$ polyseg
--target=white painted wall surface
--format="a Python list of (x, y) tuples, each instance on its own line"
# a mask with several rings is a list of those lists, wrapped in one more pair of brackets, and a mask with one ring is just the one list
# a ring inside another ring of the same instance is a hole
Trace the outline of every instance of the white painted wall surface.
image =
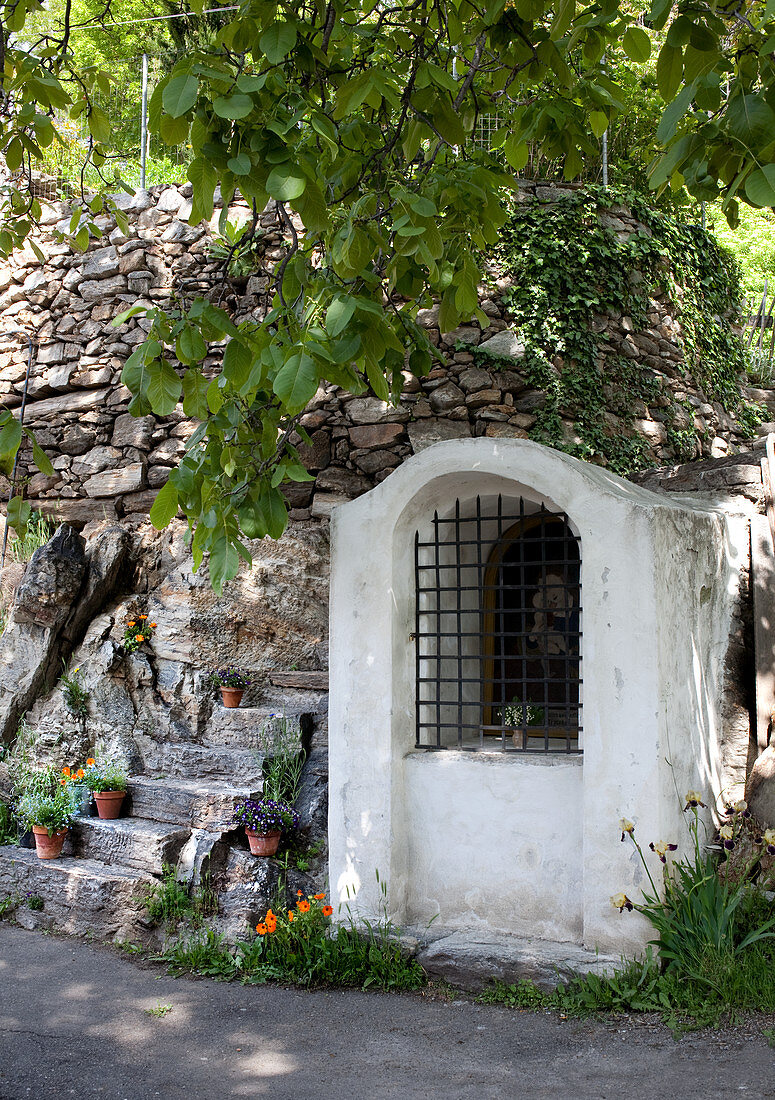
[(405, 917), (411, 925), (421, 925), (433, 916), (440, 926), (491, 930), (537, 936), (548, 940), (582, 942), (582, 758), (530, 755), (515, 757), (494, 752), (474, 753), (454, 751), (410, 753), (405, 759), (406, 812), (412, 826), (408, 839), (407, 870), (411, 885)]
[[(725, 517), (643, 490), (605, 471), (528, 441), (478, 439), (441, 442), (411, 459), (375, 489), (332, 513), (329, 867), (332, 893), (368, 918), (379, 915), (382, 897), (375, 870), (387, 887), (388, 911), (397, 922), (421, 924), (439, 912), (450, 927), (468, 928), (472, 913), (498, 930), (521, 932), (531, 911), (546, 938), (565, 938), (612, 953), (641, 950), (651, 929), (638, 914), (618, 915), (608, 899), (621, 889), (637, 899), (644, 876), (631, 845), (620, 843), (619, 817), (635, 820), (641, 842), (672, 839), (682, 824), (680, 801), (686, 787), (715, 782), (723, 658), (737, 567)], [(510, 754), (491, 771), (480, 761), (458, 760), (460, 776), (439, 777), (456, 763), (436, 763), (436, 754), (415, 754), (414, 611), (414, 534), (436, 510), (497, 493), (544, 502), (551, 511), (564, 511), (581, 539), (583, 763), (540, 772), (556, 820), (528, 821), (513, 796), (529, 763)], [(505, 829), (476, 851), (490, 850), (486, 863), (449, 839), (423, 847), (433, 819), (484, 815), (488, 805)], [(507, 851), (534, 841), (538, 829), (542, 857), (534, 871), (509, 869)], [(556, 918), (537, 914), (557, 888), (579, 899), (573, 916)], [(500, 873), (513, 878), (509, 896), (521, 898), (510, 919), (504, 907), (493, 917)], [(562, 864), (546, 856), (562, 832), (577, 857)], [(454, 910), (465, 877), (471, 902), (482, 882), (482, 903)], [(442, 814), (445, 792), (453, 801)]]

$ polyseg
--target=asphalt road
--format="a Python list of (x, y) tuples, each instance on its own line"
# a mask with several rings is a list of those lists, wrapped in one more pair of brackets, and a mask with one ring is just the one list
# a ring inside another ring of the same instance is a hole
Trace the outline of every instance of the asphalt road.
[(322, 1100), (432, 1097), (459, 1098), (594, 1098), (598, 1100), (655, 1100), (659, 1098), (775, 1097), (775, 1052), (760, 1033), (775, 1021), (758, 1019), (738, 1028), (687, 1035), (677, 1041), (654, 1020), (562, 1021), (554, 1015), (523, 1013), (468, 1002), (335, 991), (318, 992), (170, 978), (163, 971), (122, 958), (109, 948), (24, 930), (4, 923), (0, 925), (0, 1100), (156, 1100), (219, 1100), (226, 1097), (271, 1097), (275, 1100)]

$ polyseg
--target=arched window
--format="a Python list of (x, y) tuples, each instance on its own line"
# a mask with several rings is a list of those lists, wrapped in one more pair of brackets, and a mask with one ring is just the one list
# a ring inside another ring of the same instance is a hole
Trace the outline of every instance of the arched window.
[(417, 746), (431, 748), (494, 749), (515, 752), (579, 752), (581, 660), (580, 554), (578, 541), (563, 514), (549, 512), (544, 506), (519, 500), (518, 509), (507, 515), (500, 497), (490, 513), (477, 497), (470, 514), (464, 514), (458, 501), (451, 517), (434, 516), (432, 537), (416, 540)]

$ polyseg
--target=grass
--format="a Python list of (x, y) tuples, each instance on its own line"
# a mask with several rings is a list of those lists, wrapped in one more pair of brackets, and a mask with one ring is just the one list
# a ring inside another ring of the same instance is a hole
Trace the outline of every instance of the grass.
[(582, 1017), (604, 1013), (657, 1013), (664, 1024), (676, 1033), (708, 1026), (718, 1026), (725, 1018), (731, 1022), (750, 1011), (775, 1012), (775, 952), (760, 941), (737, 954), (707, 948), (691, 975), (676, 965), (662, 970), (652, 952), (643, 960), (623, 961), (622, 967), (607, 977), (591, 974), (579, 977), (546, 993), (525, 979), (515, 984), (496, 982), (478, 997), (480, 1003), (505, 1005), (510, 1008), (535, 1011), (554, 1010), (566, 1016)]
[(386, 918), (357, 928), (352, 919), (336, 928), (330, 925), (331, 908), (323, 904), (324, 896), (319, 894), (309, 898), (300, 897), (291, 911), (278, 904), (276, 913), (269, 909), (263, 921), (258, 924), (256, 934), (231, 947), (212, 928), (205, 928), (170, 945), (154, 957), (155, 961), (164, 962), (172, 975), (195, 974), (222, 980), (239, 980), (246, 984), (261, 984), (274, 981), (305, 987), (335, 986), (388, 991), (405, 991), (419, 988), (426, 983), (426, 976), (419, 964), (405, 953), (390, 922)]
[(51, 538), (54, 532), (54, 528), (40, 512), (33, 511), (28, 522), (26, 534), (23, 539), (9, 537), (8, 544), (8, 552), (14, 561), (22, 563), (28, 562), (36, 550), (45, 545)]
[(178, 881), (175, 868), (165, 864), (163, 868), (162, 881), (149, 888), (145, 893), (144, 901), (150, 921), (155, 924), (162, 924), (170, 930), (183, 923), (198, 927), (207, 915), (217, 911), (217, 900), (205, 878), (200, 887), (192, 891), (186, 886)]

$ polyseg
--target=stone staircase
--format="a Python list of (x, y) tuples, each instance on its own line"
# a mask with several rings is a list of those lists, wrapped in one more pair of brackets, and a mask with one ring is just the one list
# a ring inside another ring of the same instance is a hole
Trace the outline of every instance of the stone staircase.
[[(261, 793), (261, 761), (250, 747), (251, 733), (267, 717), (255, 707), (230, 711), (216, 708), (211, 726), (213, 741), (152, 743), (145, 754), (147, 773), (131, 777), (120, 819), (106, 822), (96, 817), (79, 817), (74, 823), (60, 859), (41, 862), (33, 850), (0, 845), (0, 899), (11, 895), (20, 899), (14, 918), (26, 927), (45, 928), (119, 941), (152, 942), (156, 934), (148, 925), (144, 896), (159, 882), (165, 865), (177, 865), (180, 878), (195, 878), (216, 845), (224, 843), (236, 801)], [(42, 910), (30, 910), (24, 901), (32, 894), (43, 900)]]

